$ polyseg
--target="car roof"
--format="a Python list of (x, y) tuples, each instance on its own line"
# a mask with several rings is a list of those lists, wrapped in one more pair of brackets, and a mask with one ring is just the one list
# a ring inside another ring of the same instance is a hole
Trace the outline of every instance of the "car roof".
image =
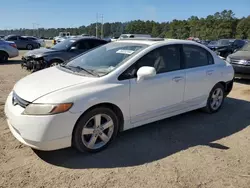
[(203, 45), (198, 45), (200, 44), (194, 41), (189, 40), (173, 39), (167, 39), (161, 38), (161, 41), (160, 38), (148, 38), (144, 39), (140, 38), (131, 38), (133, 39), (129, 38), (131, 39), (128, 39), (118, 40), (114, 42), (125, 43), (130, 43), (145, 44), (151, 46), (151, 45), (162, 44), (171, 44), (169, 43), (174, 44), (193, 44), (201, 46)]
[(73, 37), (67, 38), (65, 39), (76, 40), (89, 39), (93, 39), (98, 40), (107, 41), (105, 40), (90, 36), (75, 36)]

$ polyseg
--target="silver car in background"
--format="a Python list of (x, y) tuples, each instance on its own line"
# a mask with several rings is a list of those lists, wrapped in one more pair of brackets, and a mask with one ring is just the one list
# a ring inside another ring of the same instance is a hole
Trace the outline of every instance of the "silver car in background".
[(15, 43), (13, 42), (8, 41), (0, 40), (0, 63), (3, 63), (7, 61), (9, 57), (10, 58), (13, 58), (18, 56), (19, 54), (19, 52)]
[(40, 47), (46, 47), (46, 44), (44, 39), (42, 39), (32, 36), (21, 36), (30, 40), (32, 40), (38, 42), (40, 45)]
[(15, 42), (16, 45), (18, 49), (24, 49), (31, 50), (35, 49), (40, 48), (40, 45), (38, 41), (30, 40), (27, 38), (17, 35), (9, 35), (5, 37), (6, 42), (7, 41), (11, 41)]

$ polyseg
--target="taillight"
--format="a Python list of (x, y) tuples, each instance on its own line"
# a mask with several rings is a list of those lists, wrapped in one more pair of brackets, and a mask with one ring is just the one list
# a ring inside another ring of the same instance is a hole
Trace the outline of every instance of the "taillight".
[(15, 48), (17, 48), (16, 44), (14, 43), (13, 43), (9, 44), (9, 45)]

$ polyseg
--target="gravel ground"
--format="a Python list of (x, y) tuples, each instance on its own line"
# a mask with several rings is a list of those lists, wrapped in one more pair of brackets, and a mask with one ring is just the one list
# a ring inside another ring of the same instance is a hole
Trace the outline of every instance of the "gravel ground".
[(226, 99), (223, 108), (218, 113), (211, 115), (197, 111), (192, 112), (140, 127), (120, 134), (116, 141), (105, 151), (95, 154), (81, 154), (70, 148), (51, 152), (35, 151), (19, 143), (11, 134), (6, 123), (3, 110), (5, 101), (15, 82), (28, 73), (20, 68), (20, 58), (16, 58), (8, 63), (0, 65), (0, 184), (0, 188), (27, 187), (53, 187), (57, 188), (62, 187), (138, 187), (151, 188), (155, 187), (182, 188), (249, 188), (250, 180), (250, 127), (250, 117), (249, 113), (250, 107), (250, 81), (237, 81), (231, 93)]

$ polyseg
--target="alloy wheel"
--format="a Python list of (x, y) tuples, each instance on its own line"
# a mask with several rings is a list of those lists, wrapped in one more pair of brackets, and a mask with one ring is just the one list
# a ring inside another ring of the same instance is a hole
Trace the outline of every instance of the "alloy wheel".
[(111, 117), (105, 114), (96, 114), (96, 115), (90, 118), (84, 126), (82, 130), (82, 141), (85, 146), (90, 149), (97, 149), (101, 148), (107, 144), (111, 138), (114, 132), (114, 123)]
[(211, 101), (210, 103), (211, 107), (213, 110), (217, 110), (221, 105), (223, 100), (223, 94), (224, 96), (223, 91), (221, 88), (216, 88), (213, 93), (211, 97)]

